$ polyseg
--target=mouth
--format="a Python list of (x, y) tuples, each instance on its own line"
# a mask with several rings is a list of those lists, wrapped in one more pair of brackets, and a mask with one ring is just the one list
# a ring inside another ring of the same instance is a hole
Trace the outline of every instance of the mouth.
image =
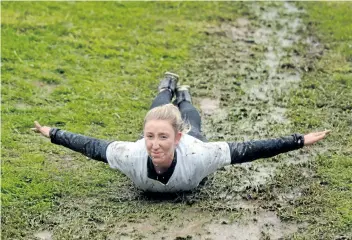
[(161, 153), (160, 152), (156, 153), (152, 152), (151, 156), (152, 154), (152, 157), (160, 157), (161, 155)]

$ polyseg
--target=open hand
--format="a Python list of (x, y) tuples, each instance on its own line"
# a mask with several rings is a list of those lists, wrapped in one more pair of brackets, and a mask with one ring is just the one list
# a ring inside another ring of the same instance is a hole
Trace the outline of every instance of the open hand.
[(52, 128), (45, 126), (41, 126), (36, 120), (34, 123), (35, 127), (30, 129), (34, 130), (33, 131), (41, 133), (42, 135), (49, 138), (50, 137), (49, 133), (51, 129)]
[(327, 130), (319, 132), (311, 133), (304, 135), (304, 145), (306, 146), (314, 144), (314, 143), (319, 141), (323, 139), (330, 131), (331, 130)]

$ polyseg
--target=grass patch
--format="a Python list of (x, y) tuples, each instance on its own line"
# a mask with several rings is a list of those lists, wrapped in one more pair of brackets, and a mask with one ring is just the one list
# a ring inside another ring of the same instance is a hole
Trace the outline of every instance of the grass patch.
[(132, 188), (128, 179), (121, 174), (110, 169), (106, 165), (87, 160), (80, 155), (53, 145), (46, 139), (30, 132), (34, 119), (45, 125), (63, 128), (70, 131), (104, 139), (134, 141), (142, 130), (142, 120), (149, 107), (156, 92), (158, 81), (164, 71), (178, 71), (192, 58), (191, 49), (200, 44), (206, 37), (204, 33), (206, 26), (219, 24), (225, 21), (234, 21), (245, 8), (242, 3), (220, 2), (194, 3), (132, 2), (2, 2), (2, 124), (1, 128), (2, 154), (2, 236), (7, 239), (28, 239), (29, 235), (41, 228), (51, 229), (56, 224), (48, 220), (53, 213), (63, 209), (59, 202), (63, 199), (73, 199), (78, 202), (90, 196), (95, 196), (104, 189), (115, 191)]
[(350, 13), (352, 9), (352, 3), (334, 2), (319, 2), (307, 3), (298, 4), (306, 10), (305, 19), (309, 32), (313, 32), (324, 47), (324, 53), (321, 57), (313, 54), (307, 56), (307, 61), (314, 62), (313, 71), (306, 72), (300, 88), (293, 92), (290, 99), (290, 114), (297, 129), (331, 129), (333, 133), (320, 145), (323, 152), (318, 155), (314, 166), (317, 176), (309, 181), (308, 187), (303, 197), (294, 206), (291, 212), (295, 219), (305, 220), (310, 223), (308, 229), (301, 237), (305, 239), (329, 239), (336, 238), (341, 235), (351, 237), (352, 203), (352, 163), (351, 159), (352, 153), (352, 123), (351, 119), (352, 113), (352, 17)]

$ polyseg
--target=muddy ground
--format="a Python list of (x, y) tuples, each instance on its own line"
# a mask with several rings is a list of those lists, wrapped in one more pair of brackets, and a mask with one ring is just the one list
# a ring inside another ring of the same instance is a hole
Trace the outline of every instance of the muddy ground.
[[(60, 212), (45, 222), (52, 228), (34, 234), (36, 239), (68, 239), (77, 234), (77, 238), (89, 237), (94, 232), (97, 239), (277, 239), (290, 238), (304, 230), (308, 223), (291, 221), (280, 211), (301, 195), (304, 184), (299, 178), (297, 184), (287, 184), (284, 176), (292, 171), (303, 176), (310, 176), (309, 162), (317, 149), (309, 149), (286, 154), (270, 159), (224, 168), (212, 175), (205, 184), (194, 192), (167, 196), (162, 199), (158, 196), (147, 196), (137, 191), (129, 181), (107, 186), (99, 197), (91, 196), (80, 201), (68, 199), (60, 203)], [(303, 72), (308, 70), (309, 65), (300, 52), (302, 46), (309, 48), (311, 52), (320, 52), (319, 45), (313, 38), (308, 37), (301, 19), (302, 11), (291, 3), (258, 5), (252, 2), (251, 12), (231, 23), (225, 22), (220, 26), (210, 26), (206, 32), (210, 40), (193, 51), (199, 61), (188, 64), (180, 73), (182, 83), (191, 85), (195, 105), (201, 110), (204, 134), (210, 141), (243, 141), (288, 135), (295, 132), (289, 118), (286, 117), (288, 92), (298, 85)], [(73, 230), (72, 224), (80, 227)], [(276, 190), (272, 191), (273, 184)]]

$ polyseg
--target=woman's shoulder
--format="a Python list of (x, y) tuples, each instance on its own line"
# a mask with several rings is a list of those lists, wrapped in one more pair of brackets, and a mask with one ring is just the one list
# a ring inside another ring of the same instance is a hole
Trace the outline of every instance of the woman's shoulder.
[(134, 142), (126, 141), (114, 141), (110, 143), (107, 149), (109, 151), (143, 151), (145, 150), (145, 146), (144, 139), (140, 139)]
[(188, 134), (183, 134), (183, 135), (180, 141), (179, 146), (182, 147), (189, 149), (199, 149), (203, 151), (207, 150), (207, 149), (211, 150), (215, 148), (220, 148), (224, 150), (227, 148), (228, 148), (228, 144), (225, 142), (215, 142), (217, 141), (209, 142), (204, 142)]
[(230, 157), (230, 151), (229, 146), (227, 142), (203, 142), (189, 135), (185, 135), (183, 140), (181, 139), (177, 153), (181, 155), (182, 160), (189, 168), (189, 162), (193, 162), (196, 164), (193, 166), (214, 166), (214, 168), (208, 168), (211, 169), (217, 169), (217, 166), (221, 166), (229, 164), (231, 160)]

